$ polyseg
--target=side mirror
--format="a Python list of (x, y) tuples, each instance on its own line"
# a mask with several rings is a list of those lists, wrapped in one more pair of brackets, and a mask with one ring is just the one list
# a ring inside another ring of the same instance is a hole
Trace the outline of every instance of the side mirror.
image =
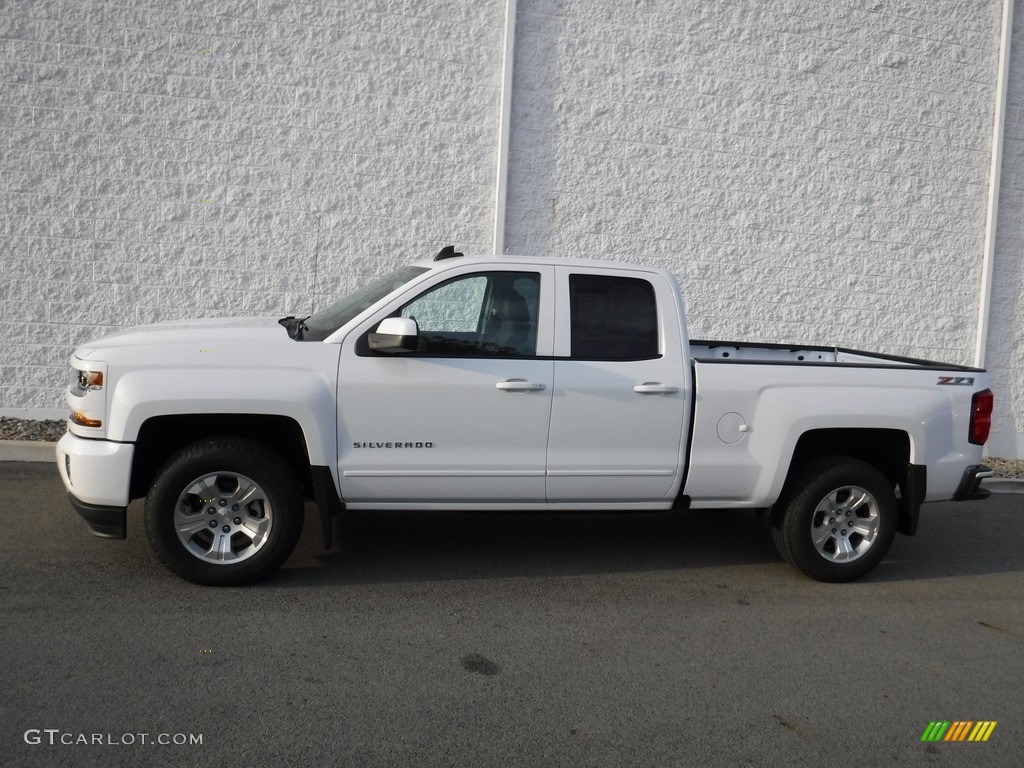
[(384, 354), (404, 354), (418, 349), (418, 327), (416, 322), (413, 318), (390, 317), (384, 319), (379, 325), (376, 330), (368, 335), (368, 344), (371, 351)]

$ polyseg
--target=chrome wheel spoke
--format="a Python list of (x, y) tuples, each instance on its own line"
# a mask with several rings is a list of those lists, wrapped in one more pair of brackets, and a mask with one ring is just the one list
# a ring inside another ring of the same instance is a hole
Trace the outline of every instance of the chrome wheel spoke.
[(209, 551), (210, 558), (223, 562), (232, 558), (231, 545), (231, 537), (230, 533), (217, 532), (214, 537), (214, 541)]
[(848, 497), (844, 505), (847, 509), (854, 511), (858, 509), (871, 498), (867, 492), (863, 489), (857, 488), (850, 488)]
[(822, 513), (827, 516), (834, 516), (839, 508), (839, 505), (837, 500), (838, 490), (825, 497), (818, 505), (815, 511)]
[(821, 526), (820, 528), (812, 530), (812, 539), (815, 545), (820, 551), (827, 541), (829, 541), (833, 536), (831, 528), (827, 526)]
[[(832, 562), (845, 562), (856, 560), (869, 550), (878, 536), (880, 522), (878, 501), (867, 489), (857, 486), (842, 486), (825, 495), (817, 505), (811, 517), (811, 542), (820, 556)], [(859, 536), (856, 546), (850, 541), (851, 536)]]
[(211, 475), (200, 479), (191, 486), (186, 492), (201, 499), (205, 504), (209, 504), (220, 495), (220, 491), (216, 483), (217, 479), (217, 475)]
[(208, 473), (187, 484), (179, 496), (173, 515), (173, 525), (179, 541), (190, 554), (203, 562), (216, 565), (237, 563), (254, 555), (267, 543), (274, 527), (273, 509), (265, 491), (257, 482), (241, 474), (226, 471)]
[(236, 503), (244, 506), (258, 498), (263, 499), (261, 488), (252, 481), (245, 478), (239, 478), (239, 483), (235, 490), (229, 497), (229, 503)]
[(176, 528), (180, 538), (190, 538), (198, 532), (207, 528), (208, 524), (202, 515), (191, 515), (193, 516), (176, 515)]
[(847, 537), (840, 536), (835, 539), (836, 548), (834, 556), (835, 560), (843, 561), (852, 559), (860, 554), (854, 550)]
[(865, 539), (870, 540), (874, 538), (878, 529), (878, 522), (876, 517), (871, 519), (859, 519), (853, 524), (849, 528), (851, 534), (855, 533), (861, 536)]
[(265, 518), (261, 520), (249, 517), (243, 519), (241, 526), (242, 532), (250, 538), (254, 545), (259, 544), (265, 536), (269, 526), (269, 519)]

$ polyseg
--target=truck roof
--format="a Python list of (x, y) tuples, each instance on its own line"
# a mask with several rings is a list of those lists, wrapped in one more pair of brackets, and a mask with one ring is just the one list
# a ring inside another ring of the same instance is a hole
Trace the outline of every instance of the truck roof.
[(432, 270), (446, 269), (468, 264), (478, 264), (482, 266), (489, 264), (516, 264), (544, 266), (580, 267), (590, 269), (598, 269), (636, 271), (661, 274), (674, 279), (672, 273), (662, 268), (649, 265), (606, 259), (548, 256), (536, 256), (517, 254), (478, 254), (468, 255), (458, 254), (444, 255), (438, 254), (438, 257), (411, 262), (413, 266), (422, 267)]

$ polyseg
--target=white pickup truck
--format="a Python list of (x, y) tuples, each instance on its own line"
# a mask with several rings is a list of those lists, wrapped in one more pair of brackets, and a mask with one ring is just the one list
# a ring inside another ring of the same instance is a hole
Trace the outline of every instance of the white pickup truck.
[(845, 582), (869, 572), (884, 556), (896, 532), (914, 534), (922, 502), (984, 498), (982, 448), (989, 434), (993, 399), (983, 370), (832, 348), (689, 341), (682, 292), (666, 270), (614, 262), (520, 257), (465, 258), (448, 246), (434, 260), (402, 268), (308, 318), (221, 319), (164, 323), (128, 329), (83, 345), (74, 352), (68, 432), (56, 445), (58, 467), (73, 505), (99, 537), (125, 538), (128, 502), (144, 496), (146, 530), (159, 557), (176, 574), (202, 584), (252, 583), (287, 560), (302, 532), (305, 498), (317, 501), (326, 547), (332, 543), (331, 518), (345, 510), (666, 510), (742, 508), (769, 512), (774, 540), (783, 558), (814, 579)]

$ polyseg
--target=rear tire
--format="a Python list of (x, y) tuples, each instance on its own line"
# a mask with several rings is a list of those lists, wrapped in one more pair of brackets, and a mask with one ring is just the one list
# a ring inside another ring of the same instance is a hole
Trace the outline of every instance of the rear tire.
[(893, 487), (876, 468), (861, 461), (845, 457), (829, 457), (806, 463), (788, 482), (782, 498), (778, 502), (772, 524), (773, 541), (782, 557), (799, 570), (818, 581), (829, 582), (844, 582), (858, 579), (876, 567), (890, 548), (896, 532), (897, 508)]
[(300, 488), (292, 470), (278, 455), (260, 443), (243, 438), (221, 437), (194, 442), (170, 457), (157, 474), (147, 496), (144, 514), (147, 534), (158, 557), (174, 573), (197, 584), (223, 586), (248, 584), (260, 580), (278, 568), (292, 553), (300, 537), (304, 520), (304, 508)]

